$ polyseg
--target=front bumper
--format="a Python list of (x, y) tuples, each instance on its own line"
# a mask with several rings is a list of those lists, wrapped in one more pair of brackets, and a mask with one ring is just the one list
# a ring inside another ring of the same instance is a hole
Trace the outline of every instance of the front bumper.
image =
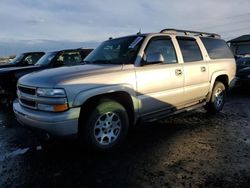
[(24, 125), (43, 130), (51, 134), (51, 135), (60, 136), (69, 136), (76, 135), (78, 132), (78, 121), (80, 114), (80, 107), (76, 108), (72, 108), (67, 111), (58, 113), (44, 112), (30, 109), (23, 107), (19, 104), (17, 100), (13, 102), (13, 109), (16, 117), (18, 121), (19, 122)]

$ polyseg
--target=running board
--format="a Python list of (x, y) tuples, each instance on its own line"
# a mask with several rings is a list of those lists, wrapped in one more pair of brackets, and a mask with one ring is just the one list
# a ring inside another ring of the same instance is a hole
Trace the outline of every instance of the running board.
[(207, 103), (206, 102), (202, 102), (188, 107), (183, 108), (179, 110), (173, 109), (175, 108), (171, 109), (163, 110), (159, 112), (152, 113), (152, 114), (141, 117), (141, 120), (144, 121), (149, 122), (153, 122), (158, 120), (163, 119), (170, 116), (178, 114), (184, 112), (190, 111), (203, 106)]

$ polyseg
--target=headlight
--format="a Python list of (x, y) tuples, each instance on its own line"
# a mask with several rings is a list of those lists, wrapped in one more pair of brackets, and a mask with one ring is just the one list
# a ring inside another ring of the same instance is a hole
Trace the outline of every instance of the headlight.
[(36, 92), (38, 96), (47, 97), (65, 97), (66, 95), (65, 91), (63, 90), (65, 89), (54, 89), (42, 88), (38, 88), (36, 91)]

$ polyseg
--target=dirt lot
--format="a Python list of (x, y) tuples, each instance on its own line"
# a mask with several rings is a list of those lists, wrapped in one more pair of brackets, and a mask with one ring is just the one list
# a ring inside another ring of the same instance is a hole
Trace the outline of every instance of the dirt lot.
[(43, 146), (34, 133), (18, 125), (11, 114), (5, 111), (0, 112), (0, 187), (144, 187), (250, 187), (250, 92), (242, 89), (234, 89), (229, 95), (228, 100), (222, 112), (213, 116), (207, 114), (202, 108), (194, 111), (172, 117), (160, 122), (149, 124), (143, 124), (135, 130), (131, 131), (126, 142), (123, 147), (115, 151), (108, 153), (93, 153), (85, 149), (80, 149), (76, 141), (59, 141), (53, 142), (49, 148)]

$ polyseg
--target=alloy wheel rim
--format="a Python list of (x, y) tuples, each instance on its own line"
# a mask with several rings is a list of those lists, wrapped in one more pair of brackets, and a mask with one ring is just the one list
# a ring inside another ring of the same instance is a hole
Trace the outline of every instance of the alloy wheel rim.
[(224, 98), (223, 92), (221, 88), (217, 88), (216, 92), (215, 93), (215, 104), (218, 108), (222, 105)]
[(95, 123), (94, 130), (94, 136), (97, 142), (101, 145), (107, 145), (111, 144), (116, 141), (119, 136), (121, 129), (121, 121), (119, 117), (116, 113), (112, 112), (107, 112), (99, 117)]

